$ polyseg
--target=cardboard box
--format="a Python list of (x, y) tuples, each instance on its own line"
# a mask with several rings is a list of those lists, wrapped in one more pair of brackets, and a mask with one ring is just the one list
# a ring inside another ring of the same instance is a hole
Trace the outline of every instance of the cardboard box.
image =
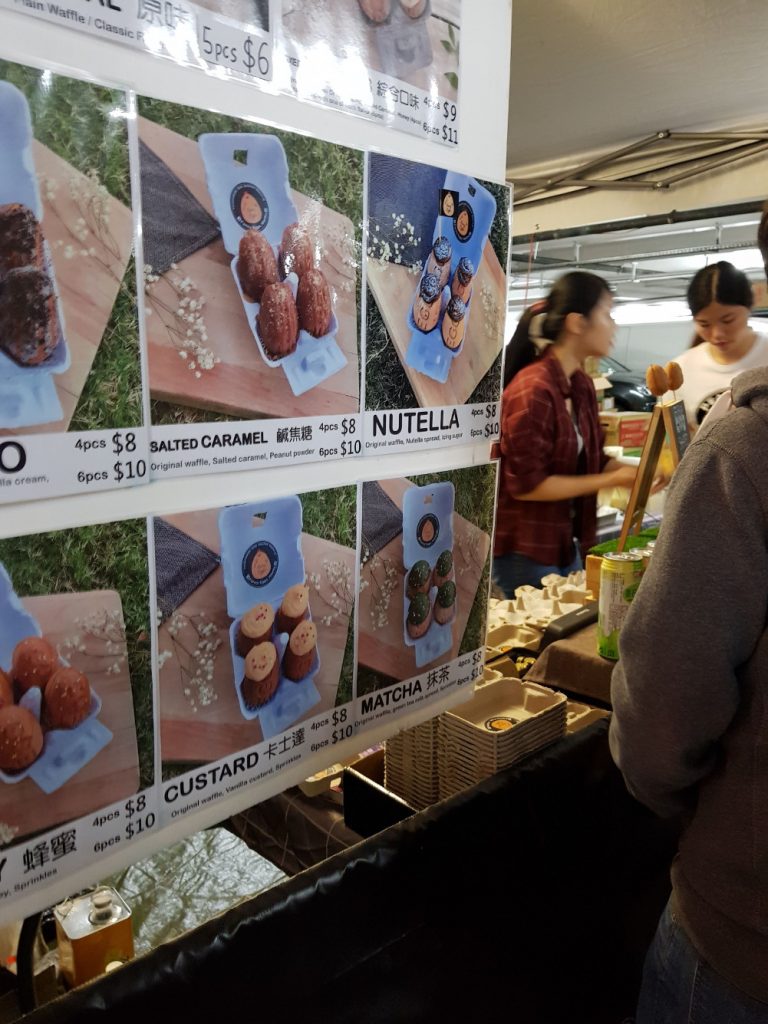
[(643, 448), (652, 413), (606, 411), (600, 413), (599, 420), (601, 426), (605, 432), (604, 444), (608, 446), (620, 446), (624, 448)]
[(416, 811), (408, 803), (384, 788), (384, 750), (380, 749), (364, 758), (351, 767), (344, 768), (342, 781), (343, 795), (344, 819), (346, 826), (365, 838), (373, 835), (413, 815)]

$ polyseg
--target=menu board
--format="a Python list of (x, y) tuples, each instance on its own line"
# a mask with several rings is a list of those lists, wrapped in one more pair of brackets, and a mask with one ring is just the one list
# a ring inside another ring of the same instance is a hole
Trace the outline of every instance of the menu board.
[(159, 707), (164, 813), (171, 818), (196, 810), (207, 794), (227, 794), (276, 773), (322, 748), (349, 737), (354, 715), (353, 703), (357, 486), (345, 487), (154, 519), (157, 605)]
[(306, 100), (369, 119), (420, 138), (455, 148), (460, 142), (459, 94), (462, 0), (283, 0), (280, 30), (280, 54), (276, 61), (275, 80), (280, 88), (302, 100)]
[(0, 167), (0, 431), (0, 503), (134, 485), (154, 479), (239, 471), (491, 441), (498, 436), (510, 199), (508, 187), (445, 169), (337, 145), (311, 136), (0, 61), (0, 114), (9, 140)]
[(366, 320), (365, 455), (428, 449), (473, 442), (488, 443), (498, 436), (510, 210), (508, 188), (451, 171), (375, 153), (368, 154), (368, 228), (366, 240), (367, 304)]
[(43, 907), (68, 875), (157, 830), (159, 846), (163, 829), (222, 800), (239, 799), (243, 807), (284, 787), (282, 776), (325, 751), (331, 764), (335, 748), (354, 738), (364, 747), (367, 732), (470, 687), (482, 672), (496, 478), (494, 463), (422, 475), (376, 480), (237, 504), (0, 540), (0, 919), (11, 916), (14, 899), (32, 892)]
[(40, 892), (40, 906), (46, 906), (45, 889), (78, 869), (98, 861), (105, 851), (124, 847), (158, 826), (154, 765), (154, 738), (146, 523), (141, 519), (0, 540), (0, 843), (0, 914), (22, 893)]
[(459, 98), (462, 0), (198, 0), (103, 0), (96, 9), (89, 0), (69, 0), (66, 6), (37, 0), (0, 0), (0, 6), (116, 43), (219, 75), (229, 75), (264, 88), (378, 123), (442, 145), (457, 148), (460, 138)]
[(0, 60), (0, 374), (0, 503), (141, 484), (148, 475), (136, 293), (127, 127), (129, 99), (125, 92)]
[(359, 317), (363, 155), (358, 151), (262, 125), (141, 96), (138, 100), (138, 117), (145, 324), (151, 416), (151, 475), (162, 478), (361, 455)]
[[(197, 476), (197, 490), (145, 485), (125, 510), (81, 502), (43, 505), (46, 532), (9, 507), (0, 548), (0, 922), (58, 902), (92, 878), (263, 799), (471, 690), (482, 669), (496, 482), (496, 467), (485, 462), (498, 427), (510, 205), (508, 188), (473, 175), (351, 147), (263, 120), (270, 111), (217, 90), (218, 109), (163, 99), (163, 76), (117, 86), (91, 78), (89, 69), (38, 68), (0, 60), (0, 502), (5, 504)], [(462, 0), (74, 0), (65, 7), (33, 0), (0, 0), (1, 6), (74, 30), (340, 111), (455, 148), (458, 144)], [(423, 462), (381, 463), (379, 455), (440, 449), (480, 445), (425, 475)], [(217, 497), (213, 474), (258, 471), (227, 483)], [(310, 462), (334, 464), (328, 479), (297, 467)]]
[(357, 687), (359, 720), (362, 728), (469, 686), (482, 674), (496, 483), (495, 463), (420, 476), (369, 481), (362, 485), (361, 564)]

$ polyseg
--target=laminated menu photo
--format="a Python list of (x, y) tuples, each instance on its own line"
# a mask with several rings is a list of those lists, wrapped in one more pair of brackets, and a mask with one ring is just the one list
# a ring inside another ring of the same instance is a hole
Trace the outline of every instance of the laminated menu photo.
[(143, 425), (142, 382), (138, 333), (127, 129), (128, 103), (125, 93), (31, 67), (0, 60), (0, 370), (0, 434), (6, 438), (136, 427)]
[(358, 697), (437, 668), (484, 645), (490, 565), (490, 545), (495, 497), (495, 465), (483, 465), (406, 478), (384, 479), (363, 483), (357, 689)]
[[(440, 119), (453, 132), (458, 132), (457, 115), (461, 26), (461, 0), (332, 0), (282, 0), (282, 33), (284, 50), (293, 60), (295, 90), (302, 99), (321, 99), (324, 86), (337, 95), (337, 103), (343, 103), (345, 97), (355, 98), (358, 113), (371, 109), (385, 109), (386, 93), (377, 89), (378, 75), (386, 76), (387, 84), (404, 83), (447, 104), (448, 114)], [(440, 134), (441, 141), (448, 141), (448, 131)], [(362, 66), (368, 74), (354, 73)]]
[(367, 315), (366, 334), (366, 407), (367, 411), (450, 406), (498, 401), (500, 393), (501, 358), (506, 308), (506, 271), (509, 228), (509, 188), (439, 168), (371, 152), (368, 157)]
[(362, 154), (352, 150), (224, 115), (142, 97), (138, 100), (146, 325), (152, 422), (158, 426), (358, 413), (359, 409), (359, 336), (358, 321), (359, 241), (362, 212)]
[(195, 764), (213, 761), (273, 738), (351, 700), (356, 516), (356, 487), (349, 486), (313, 493), (156, 518), (154, 524), (158, 629), (158, 664), (163, 772), (166, 779)]
[(154, 742), (150, 653), (146, 525), (144, 519), (0, 540), (0, 834), (4, 845), (106, 807), (152, 785), (154, 778)]

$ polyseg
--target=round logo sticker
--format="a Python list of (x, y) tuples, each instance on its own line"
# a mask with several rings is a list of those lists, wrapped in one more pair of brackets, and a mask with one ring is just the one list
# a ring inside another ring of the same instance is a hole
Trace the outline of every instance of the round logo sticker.
[(465, 242), (471, 237), (474, 229), (474, 215), (471, 207), (466, 201), (462, 201), (458, 207), (454, 223), (455, 232), (460, 241)]
[(417, 528), (416, 535), (418, 543), (423, 547), (427, 548), (432, 546), (438, 538), (440, 528), (438, 519), (434, 514), (430, 513), (423, 516), (419, 522)]
[(267, 201), (262, 192), (255, 186), (249, 183), (240, 183), (233, 189), (230, 202), (233, 215), (238, 224), (245, 229), (255, 229), (262, 230), (267, 225), (269, 218), (269, 209)]
[(250, 546), (243, 557), (242, 572), (245, 579), (252, 586), (261, 587), (270, 583), (276, 574), (279, 562), (279, 557), (276, 549), (269, 541), (260, 541)]
[(509, 716), (497, 716), (486, 720), (485, 727), (488, 731), (495, 732), (503, 732), (508, 730), (518, 723), (517, 719)]

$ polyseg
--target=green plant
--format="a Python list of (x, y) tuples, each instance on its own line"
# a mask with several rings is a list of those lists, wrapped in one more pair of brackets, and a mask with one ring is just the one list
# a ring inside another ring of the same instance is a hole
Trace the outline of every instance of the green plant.
[[(450, 55), (455, 56), (456, 66), (459, 67), (460, 46), (459, 39), (453, 26), (449, 21), (448, 26), (448, 39), (442, 39), (441, 42), (443, 47)], [(459, 80), (457, 72), (444, 72), (444, 76), (452, 87), (457, 90), (459, 86)]]

